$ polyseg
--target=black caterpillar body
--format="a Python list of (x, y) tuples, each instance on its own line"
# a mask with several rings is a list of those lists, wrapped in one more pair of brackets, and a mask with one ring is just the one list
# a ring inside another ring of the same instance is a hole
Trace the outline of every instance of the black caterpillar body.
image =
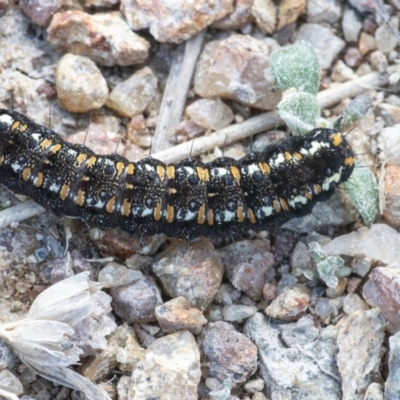
[(354, 154), (349, 144), (341, 134), (329, 129), (315, 129), (303, 136), (295, 136), (270, 146), (263, 153), (251, 153), (238, 161), (224, 156), (206, 164), (192, 158), (168, 165), (151, 157), (133, 163), (118, 155), (97, 155), (83, 145), (70, 144), (62, 140), (54, 131), (39, 125), (20, 113), (8, 110), (0, 110), (0, 181), (16, 193), (28, 195), (45, 208), (59, 215), (81, 218), (94, 228), (121, 228), (136, 236), (148, 236), (161, 233), (174, 237), (191, 238), (202, 236), (219, 236), (234, 235), (249, 230), (265, 230), (281, 224), (292, 218), (309, 214), (316, 203), (330, 198), (338, 185), (349, 178), (354, 168)]

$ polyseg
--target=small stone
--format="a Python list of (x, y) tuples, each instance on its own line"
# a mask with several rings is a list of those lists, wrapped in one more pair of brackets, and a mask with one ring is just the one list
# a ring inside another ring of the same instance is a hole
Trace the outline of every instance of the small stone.
[(242, 28), (251, 22), (251, 8), (254, 0), (236, 0), (233, 13), (232, 13), (221, 19), (213, 23), (212, 26), (214, 28), (224, 30), (238, 30)]
[(207, 320), (199, 310), (191, 307), (189, 301), (182, 297), (178, 297), (167, 302), (160, 306), (156, 307), (155, 311), (155, 315), (159, 323), (162, 330), (167, 333), (175, 332), (180, 330), (187, 329), (197, 335), (200, 331), (202, 326), (206, 324)]
[(326, 291), (326, 293), (327, 297), (331, 298), (335, 298), (341, 296), (344, 292), (346, 288), (347, 284), (347, 278), (343, 277), (342, 277), (337, 280), (337, 283), (335, 287), (328, 287)]
[(262, 298), (262, 293), (266, 275), (268, 271), (275, 264), (274, 256), (269, 252), (270, 248), (270, 243), (266, 240), (247, 240), (235, 243), (224, 248), (220, 253), (226, 268), (227, 277), (234, 287), (248, 295), (252, 300), (257, 301)]
[(158, 42), (170, 42), (179, 43), (189, 39), (214, 22), (233, 12), (233, 0), (217, 0), (210, 3), (208, 0), (198, 0), (187, 2), (171, 2), (167, 0), (155, 0), (144, 2), (136, 0), (122, 0), (121, 5), (121, 11), (124, 15), (128, 23), (133, 30), (149, 29), (151, 33)]
[(332, 304), (331, 300), (326, 298), (320, 298), (317, 303), (315, 307), (315, 313), (320, 317), (323, 322), (335, 312), (335, 308)]
[(306, 0), (285, 0), (279, 3), (279, 10), (278, 12), (279, 16), (279, 20), (277, 30), (279, 30), (288, 25), (293, 23), (302, 15), (306, 8), (307, 2)]
[(333, 34), (331, 30), (318, 24), (313, 24), (303, 24), (300, 28), (296, 37), (296, 41), (305, 41), (311, 44), (318, 58), (321, 69), (326, 69), (331, 67), (333, 61), (345, 46), (345, 42), (337, 36)]
[(258, 27), (264, 34), (269, 34), (273, 33), (276, 29), (277, 24), (278, 10), (273, 1), (269, 0), (254, 0), (253, 4), (251, 8), (251, 13), (255, 19)]
[[(398, 397), (400, 389), (398, 377), (400, 373), (400, 334), (399, 332), (389, 338), (389, 356), (388, 367), (389, 371), (385, 385), (385, 399), (390, 400), (394, 400)], [(382, 387), (381, 392), (382, 394)]]
[(253, 306), (241, 305), (228, 305), (230, 306), (225, 306), (223, 309), (223, 319), (228, 322), (241, 321), (250, 317), (256, 312), (258, 311), (257, 307)]
[(384, 224), (373, 224), (370, 228), (362, 227), (357, 231), (346, 235), (340, 236), (334, 239), (328, 244), (323, 246), (322, 250), (329, 255), (343, 255), (364, 257), (381, 262), (385, 264), (396, 263), (398, 260), (398, 250), (400, 247), (400, 234), (392, 228)]
[(158, 339), (148, 348), (143, 359), (138, 363), (137, 368), (133, 371), (129, 399), (135, 400), (144, 399), (151, 399), (174, 400), (180, 399), (191, 400), (198, 400), (197, 387), (200, 381), (201, 376), (200, 365), (200, 355), (198, 347), (194, 338), (188, 331), (181, 331)]
[(389, 165), (400, 165), (400, 159), (398, 155), (400, 154), (400, 125), (399, 124), (392, 126), (383, 128), (379, 134), (378, 139), (379, 156), (379, 160)]
[(21, 8), (24, 13), (31, 21), (40, 26), (46, 26), (52, 16), (58, 11), (62, 4), (62, 0), (22, 0), (19, 4)]
[(265, 313), (272, 318), (275, 318), (287, 321), (291, 321), (299, 319), (303, 315), (307, 308), (310, 301), (310, 291), (304, 286), (299, 284), (295, 286), (285, 288), (283, 292), (265, 309)]
[(233, 387), (243, 382), (256, 371), (257, 365), (257, 348), (251, 341), (242, 334), (236, 331), (233, 326), (225, 322), (215, 322), (207, 325), (200, 334), (198, 340), (201, 351), (201, 361), (203, 376), (217, 378), (221, 383), (226, 379), (231, 379)]
[(358, 43), (358, 38), (362, 28), (362, 23), (358, 15), (353, 8), (347, 7), (346, 8), (343, 15), (342, 22), (342, 28), (345, 39), (347, 43)]
[(312, 259), (307, 247), (305, 243), (298, 241), (290, 257), (291, 273), (296, 277), (300, 277), (303, 273), (307, 269), (311, 268)]
[(108, 89), (107, 84), (100, 71), (92, 60), (86, 57), (78, 56), (71, 54), (67, 54), (61, 58), (57, 67), (56, 75), (57, 95), (62, 107), (66, 110), (72, 112), (77, 112), (82, 113), (90, 110), (97, 109), (103, 106), (108, 96)]
[[(394, 50), (398, 43), (396, 38), (393, 34), (387, 23), (383, 22), (377, 29), (375, 32), (375, 37), (376, 43), (378, 50), (385, 54), (389, 53), (390, 51)], [(399, 23), (398, 19), (394, 18), (392, 21), (393, 26), (398, 32)]]
[(261, 379), (255, 379), (247, 381), (244, 385), (244, 389), (249, 393), (251, 393), (262, 392), (264, 388), (265, 384), (265, 382)]
[(377, 49), (377, 46), (376, 41), (374, 37), (362, 31), (359, 40), (359, 48), (360, 54), (364, 56), (366, 54), (369, 52)]
[(193, 307), (204, 310), (214, 297), (221, 283), (223, 274), (223, 264), (220, 257), (209, 240), (203, 237), (200, 240), (193, 242), (188, 246), (187, 241), (176, 239), (172, 241), (167, 250), (159, 255), (159, 261), (153, 264), (152, 269), (162, 284), (167, 295), (173, 298), (181, 296), (185, 297)]
[(98, 281), (102, 286), (104, 288), (109, 288), (126, 284), (130, 283), (143, 277), (143, 274), (139, 271), (134, 271), (127, 268), (123, 266), (113, 262), (106, 265), (99, 273), (98, 277)]
[(263, 297), (264, 299), (269, 301), (274, 300), (277, 296), (277, 286), (274, 284), (270, 283), (266, 283), (263, 287)]
[(370, 270), (372, 266), (372, 264), (371, 260), (360, 257), (354, 257), (351, 263), (351, 266), (352, 272), (362, 277), (366, 276)]
[(21, 395), (24, 393), (24, 389), (22, 384), (20, 380), (12, 373), (6, 369), (1, 371), (0, 372), (0, 388), (6, 392), (10, 392), (10, 394), (13, 394), (16, 399), (18, 397), (15, 395)]
[(137, 281), (118, 287), (111, 288), (110, 293), (113, 299), (113, 308), (116, 314), (130, 324), (135, 323), (156, 321), (155, 312), (155, 308), (162, 304), (160, 292), (153, 277), (145, 277)]
[(0, 0), (0, 17), (1, 17), (5, 14), (6, 14), (7, 11), (9, 7), (9, 0)]
[(362, 282), (362, 278), (354, 277), (349, 279), (348, 280), (348, 281), (346, 289), (348, 293), (355, 293), (359, 288)]
[(400, 227), (400, 166), (396, 165), (386, 167), (385, 172), (384, 190), (385, 196), (385, 206), (383, 214), (384, 218), (394, 227)]
[(277, 91), (269, 67), (269, 59), (270, 47), (265, 41), (255, 39), (249, 36), (241, 35), (232, 35), (226, 39), (207, 43), (198, 62), (194, 80), (196, 94), (202, 97), (211, 98), (219, 97), (223, 99), (233, 100), (248, 106), (268, 110), (274, 109), (281, 98), (281, 93)]
[(55, 14), (48, 29), (48, 41), (60, 54), (71, 53), (78, 55), (90, 57), (94, 61), (106, 66), (120, 65), (125, 66), (142, 63), (147, 58), (149, 46), (148, 42), (133, 32), (117, 12), (105, 13), (101, 13), (90, 15), (78, 10), (72, 10)]
[(360, 310), (353, 313), (339, 327), (337, 342), (339, 350), (337, 358), (337, 363), (342, 380), (343, 399), (363, 399), (368, 386), (375, 380), (380, 377), (381, 358), (384, 351), (383, 344), (385, 336), (385, 328), (387, 323), (380, 311), (376, 309), (366, 311)]
[(152, 70), (148, 67), (144, 67), (144, 68), (136, 72), (128, 79), (120, 83), (112, 90), (106, 103), (108, 107), (114, 110), (122, 116), (128, 117), (132, 117), (142, 113), (153, 99), (154, 99), (158, 81)]
[(257, 392), (252, 396), (251, 400), (268, 400), (262, 392)]
[(357, 294), (353, 293), (349, 293), (344, 299), (343, 306), (343, 310), (347, 315), (351, 315), (354, 312), (359, 310), (363, 310), (365, 311), (369, 309), (369, 307), (365, 301), (360, 298)]
[(334, 66), (334, 68), (331, 76), (333, 81), (338, 82), (345, 82), (357, 78), (357, 76), (352, 69), (345, 64), (342, 60), (338, 60)]
[[(381, 51), (377, 50), (372, 53), (370, 57), (370, 61), (372, 66), (374, 70), (376, 70), (382, 74), (384, 74), (388, 72), (388, 60), (384, 54)], [(400, 118), (399, 120), (396, 122), (400, 122)]]
[(277, 291), (278, 297), (285, 289), (285, 288), (294, 286), (298, 281), (298, 280), (294, 275), (284, 272), (286, 273), (282, 273), (281, 279), (279, 281), (277, 287)]
[(213, 130), (217, 130), (222, 129), (229, 125), (234, 119), (234, 115), (231, 109), (224, 103), (220, 99), (215, 100), (209, 99), (199, 99), (191, 104), (186, 108), (186, 112), (193, 121), (197, 124), (207, 129)]
[(335, 0), (307, 0), (307, 23), (316, 23), (327, 22), (332, 24), (336, 22), (340, 19), (341, 15), (341, 7), (339, 3)]
[(132, 377), (123, 375), (118, 379), (117, 388), (117, 392), (118, 400), (129, 400), (129, 389), (131, 385), (131, 378)]
[(344, 60), (349, 67), (357, 67), (362, 63), (363, 59), (363, 58), (358, 49), (354, 47), (348, 47), (344, 56)]

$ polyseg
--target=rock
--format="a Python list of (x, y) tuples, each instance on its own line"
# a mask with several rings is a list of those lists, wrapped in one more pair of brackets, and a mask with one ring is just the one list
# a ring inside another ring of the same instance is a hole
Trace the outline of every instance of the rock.
[(385, 206), (383, 214), (384, 218), (388, 221), (390, 225), (396, 227), (400, 227), (400, 166), (396, 165), (391, 166), (387, 166), (385, 170), (384, 192), (385, 194)]
[(278, 283), (277, 288), (277, 295), (279, 296), (285, 289), (285, 288), (294, 286), (298, 281), (298, 279), (293, 275), (289, 273), (285, 272), (283, 274), (282, 272), (281, 278)]
[[(375, 38), (377, 47), (379, 51), (386, 54), (395, 49), (397, 45), (397, 38), (393, 34), (386, 22), (382, 22), (375, 32)], [(399, 22), (398, 18), (395, 18), (390, 21), (393, 25), (394, 29), (398, 31), (399, 27)]]
[(277, 286), (274, 284), (270, 283), (266, 283), (263, 287), (263, 298), (268, 301), (273, 300), (277, 297)]
[(292, 254), (290, 256), (291, 273), (296, 277), (299, 277), (303, 275), (303, 272), (311, 268), (312, 259), (307, 247), (304, 243), (299, 241), (296, 244)]
[(237, 321), (239, 322), (250, 317), (256, 313), (258, 309), (254, 306), (238, 305), (228, 305), (223, 308), (223, 317), (224, 321), (231, 322)]
[(129, 399), (134, 400), (154, 399), (167, 400), (185, 399), (186, 400), (198, 400), (197, 387), (200, 381), (201, 374), (200, 367), (200, 354), (194, 337), (188, 331), (181, 331), (158, 339), (148, 348), (143, 359), (138, 363), (137, 368), (133, 371)]
[(254, 0), (236, 0), (233, 13), (232, 13), (221, 19), (213, 23), (212, 26), (214, 28), (224, 30), (238, 30), (242, 28), (246, 25), (250, 23), (252, 18), (251, 13), (251, 8)]
[(214, 22), (233, 12), (233, 0), (217, 0), (210, 2), (207, 0), (198, 0), (187, 2), (171, 2), (167, 0), (155, 0), (144, 2), (136, 0), (122, 0), (121, 5), (121, 11), (124, 15), (128, 23), (133, 30), (149, 29), (151, 33), (158, 42), (170, 42), (179, 43), (189, 39)]
[(206, 324), (207, 320), (199, 310), (191, 307), (189, 301), (182, 297), (178, 297), (167, 302), (160, 306), (156, 307), (155, 311), (155, 315), (159, 323), (162, 330), (167, 333), (175, 332), (181, 330), (187, 329), (197, 335), (200, 331), (202, 326)]
[(242, 334), (236, 331), (233, 326), (225, 322), (215, 322), (207, 325), (200, 334), (198, 340), (201, 351), (201, 358), (202, 372), (204, 377), (212, 377), (218, 379), (221, 383), (226, 379), (231, 379), (233, 388), (240, 383), (244, 382), (256, 371), (257, 365), (257, 348), (251, 341)]
[(279, 12), (278, 10), (279, 17), (279, 21), (277, 27), (277, 31), (288, 25), (293, 23), (302, 15), (306, 8), (307, 2), (306, 0), (286, 0), (279, 3)]
[(363, 295), (367, 302), (373, 307), (379, 307), (379, 308), (384, 316), (390, 323), (390, 331), (395, 332), (400, 331), (400, 300), (398, 299), (398, 295), (400, 287), (400, 267), (394, 267), (390, 268), (386, 267), (377, 267), (372, 270), (363, 288)]
[(270, 46), (264, 41), (255, 39), (249, 36), (239, 35), (233, 35), (224, 40), (208, 42), (201, 55), (197, 65), (194, 81), (196, 94), (202, 97), (209, 98), (219, 97), (223, 99), (233, 100), (248, 106), (268, 110), (274, 109), (281, 98), (281, 93), (276, 90), (269, 67), (269, 60)]
[(296, 41), (305, 41), (311, 44), (318, 58), (321, 68), (322, 69), (326, 69), (331, 67), (333, 61), (345, 46), (345, 42), (337, 36), (333, 34), (331, 30), (318, 24), (303, 24), (299, 30), (296, 37)]
[(155, 313), (155, 308), (162, 303), (160, 292), (155, 282), (154, 278), (145, 276), (141, 279), (125, 285), (113, 288), (110, 290), (110, 294), (113, 299), (113, 308), (116, 314), (130, 324), (133, 323), (150, 322), (156, 320)]
[(351, 315), (354, 312), (359, 310), (363, 310), (365, 311), (369, 309), (369, 307), (365, 301), (360, 298), (357, 294), (353, 293), (350, 293), (345, 296), (343, 303), (343, 310), (347, 315)]
[(389, 338), (389, 358), (388, 365), (389, 373), (387, 379), (385, 383), (385, 400), (394, 400), (398, 398), (400, 391), (400, 383), (398, 378), (400, 373), (400, 333), (396, 333), (396, 334)]
[(342, 22), (342, 28), (345, 39), (347, 43), (358, 43), (358, 39), (360, 32), (362, 28), (362, 23), (358, 15), (353, 8), (347, 7), (346, 8), (343, 15)]
[(24, 389), (22, 384), (20, 380), (12, 373), (6, 369), (1, 371), (0, 372), (0, 385), (2, 393), (7, 394), (5, 393), (9, 392), (10, 397), (7, 396), (7, 398), (13, 398), (17, 399), (17, 395), (21, 395), (24, 393)]
[(217, 130), (222, 129), (229, 125), (234, 119), (233, 113), (229, 107), (219, 99), (215, 100), (209, 99), (199, 99), (191, 104), (186, 108), (186, 112), (193, 121), (197, 124), (207, 129), (213, 130)]
[(374, 382), (368, 386), (365, 396), (364, 396), (363, 400), (384, 400), (383, 389), (381, 384)]
[(337, 358), (337, 362), (342, 381), (343, 400), (363, 400), (368, 386), (380, 376), (380, 368), (381, 358), (384, 351), (383, 344), (385, 333), (386, 322), (379, 310), (375, 309), (367, 311), (360, 310), (351, 314), (339, 328), (337, 342), (339, 350)]
[(356, 256), (379, 261), (385, 264), (395, 263), (398, 259), (398, 250), (400, 247), (400, 234), (392, 228), (383, 224), (373, 224), (370, 228), (362, 227), (358, 231), (345, 235), (339, 236), (323, 247), (322, 250), (329, 255), (341, 255)]
[(95, 354), (100, 350), (106, 349), (108, 345), (106, 338), (109, 335), (114, 332), (117, 326), (114, 319), (114, 315), (111, 314), (112, 309), (110, 304), (111, 302), (111, 297), (103, 291), (99, 290), (91, 295), (95, 308), (90, 316), (74, 326), (75, 333), (73, 339), (74, 344), (80, 348), (83, 352), (81, 356), (85, 357)]
[[(287, 400), (310, 399), (341, 400), (340, 381), (336, 378), (338, 374), (335, 357), (337, 352), (336, 339), (336, 331), (332, 326), (322, 329), (320, 333), (314, 328), (310, 331), (311, 324), (302, 320), (297, 322), (283, 325), (275, 323), (261, 313), (257, 313), (247, 320), (244, 329), (244, 334), (256, 344), (260, 357), (260, 363), (258, 372), (266, 384), (265, 392), (270, 399), (283, 399)], [(282, 327), (291, 331), (281, 339)]]
[(248, 240), (235, 243), (224, 248), (220, 253), (226, 269), (226, 273), (229, 280), (235, 288), (245, 293), (255, 301), (261, 300), (266, 275), (268, 271), (275, 263), (274, 256), (269, 252), (270, 246), (267, 240)]
[(400, 159), (398, 155), (400, 154), (400, 126), (398, 123), (397, 125), (386, 127), (381, 130), (378, 137), (378, 147), (380, 150), (379, 155), (379, 159), (386, 164), (391, 165), (400, 165)]
[(264, 34), (271, 34), (276, 30), (278, 14), (278, 10), (275, 4), (270, 0), (254, 0), (253, 4), (251, 8), (251, 13), (255, 19), (258, 27)]
[(23, 0), (19, 3), (21, 8), (24, 13), (31, 21), (40, 26), (46, 26), (52, 16), (58, 11), (62, 4), (62, 0)]
[(104, 288), (109, 288), (126, 284), (130, 283), (143, 277), (143, 274), (139, 271), (134, 271), (116, 263), (113, 262), (106, 265), (99, 273), (98, 277), (98, 281), (102, 286)]
[(332, 24), (336, 22), (340, 19), (341, 15), (341, 8), (339, 3), (335, 0), (309, 0), (307, 3), (307, 23), (316, 23), (327, 22)]
[(157, 257), (159, 261), (153, 264), (152, 269), (162, 284), (168, 296), (173, 298), (181, 296), (185, 297), (193, 307), (204, 310), (214, 297), (221, 283), (223, 274), (223, 265), (222, 261), (209, 240), (203, 237), (197, 241), (193, 241), (188, 245), (187, 241), (175, 239), (171, 243), (167, 250), (162, 253)]
[(364, 32), (361, 32), (359, 39), (358, 47), (361, 55), (365, 55), (369, 52), (377, 49), (376, 41), (374, 37)]
[(72, 112), (77, 112), (82, 113), (90, 110), (97, 109), (103, 106), (108, 96), (108, 89), (107, 84), (100, 71), (92, 60), (86, 57), (78, 56), (71, 54), (67, 54), (61, 58), (57, 67), (56, 76), (57, 95), (62, 107), (66, 110)]
[(310, 295), (309, 290), (304, 286), (299, 284), (295, 286), (285, 288), (283, 292), (266, 307), (265, 312), (270, 317), (287, 321), (291, 321), (299, 319), (303, 315), (307, 308), (310, 301)]
[(243, 386), (245, 390), (249, 393), (251, 393), (262, 392), (264, 388), (265, 384), (265, 382), (261, 379), (254, 379), (252, 380), (248, 380)]
[(122, 376), (118, 379), (117, 388), (117, 392), (118, 400), (129, 400), (129, 389), (131, 385), (131, 378), (128, 376)]
[(362, 63), (363, 59), (363, 58), (358, 49), (354, 47), (348, 47), (344, 56), (344, 60), (349, 67), (357, 67)]
[(351, 268), (352, 272), (362, 277), (366, 276), (370, 270), (372, 266), (372, 264), (371, 260), (363, 258), (364, 257), (354, 257), (351, 263)]
[(128, 79), (116, 85), (115, 87), (111, 92), (107, 100), (106, 105), (122, 116), (127, 117), (132, 117), (142, 113), (146, 108), (150, 102), (154, 99), (157, 88), (158, 81), (152, 70), (148, 67), (144, 67), (143, 69), (137, 71)]
[(350, 67), (345, 64), (342, 60), (338, 60), (334, 66), (334, 68), (331, 76), (333, 81), (338, 82), (345, 82), (357, 78), (357, 76)]
[(48, 42), (61, 54), (70, 53), (88, 57), (102, 65), (109, 66), (118, 65), (125, 66), (142, 63), (147, 57), (149, 46), (148, 42), (133, 32), (117, 12), (90, 15), (78, 10), (72, 10), (55, 14), (48, 29)]

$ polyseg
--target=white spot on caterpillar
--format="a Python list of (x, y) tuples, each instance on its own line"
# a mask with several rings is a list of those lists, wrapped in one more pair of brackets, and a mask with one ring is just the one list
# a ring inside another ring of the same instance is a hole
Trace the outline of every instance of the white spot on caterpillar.
[(275, 159), (271, 158), (268, 163), (274, 167), (278, 167), (280, 164), (285, 163), (285, 158), (283, 153), (279, 153)]
[(340, 179), (342, 168), (340, 168), (339, 172), (336, 173), (332, 175), (332, 176), (325, 179), (323, 185), (322, 183), (322, 188), (324, 191), (328, 191), (330, 187), (330, 183), (334, 182), (337, 183), (341, 180)]
[(11, 116), (7, 114), (4, 114), (0, 116), (0, 123), (5, 124), (9, 127), (10, 126), (13, 124), (14, 120)]

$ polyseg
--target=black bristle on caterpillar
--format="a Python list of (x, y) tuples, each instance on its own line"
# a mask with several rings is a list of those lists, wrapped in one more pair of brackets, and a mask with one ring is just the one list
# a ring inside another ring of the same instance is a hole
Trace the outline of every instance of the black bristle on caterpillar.
[(192, 158), (168, 165), (151, 157), (137, 162), (131, 162), (118, 155), (97, 155), (83, 145), (70, 144), (61, 139), (57, 133), (34, 122), (18, 112), (2, 109), (0, 113), (0, 181), (16, 193), (27, 195), (45, 208), (59, 215), (81, 218), (94, 228), (120, 228), (138, 237), (164, 233), (169, 236), (191, 239), (202, 236), (223, 236), (240, 234), (250, 229), (257, 231), (270, 229), (291, 219), (309, 214), (316, 203), (330, 198), (339, 184), (348, 180), (354, 168), (354, 154), (349, 144), (341, 134), (329, 129), (317, 128), (302, 136), (293, 136), (277, 144), (270, 145), (263, 153), (252, 152), (238, 161), (224, 156), (206, 164)]

